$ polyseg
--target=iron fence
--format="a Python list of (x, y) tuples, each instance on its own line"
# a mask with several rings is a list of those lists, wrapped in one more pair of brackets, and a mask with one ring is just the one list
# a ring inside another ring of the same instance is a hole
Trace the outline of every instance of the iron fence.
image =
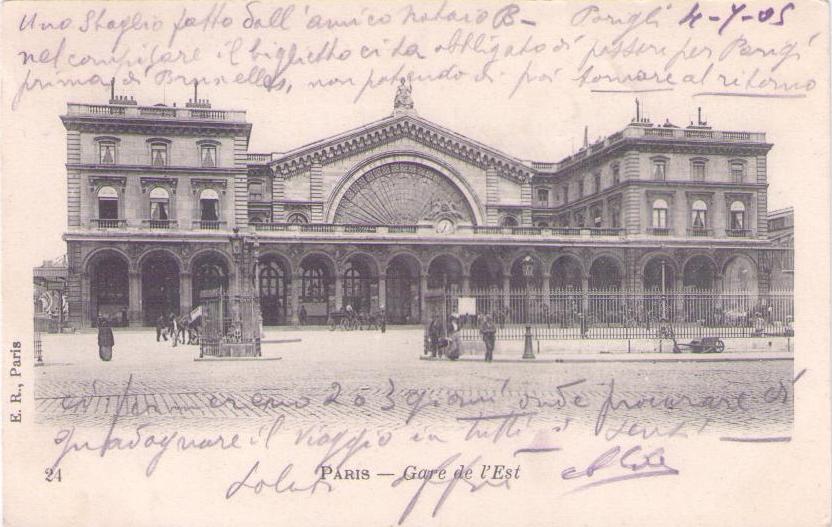
[(260, 333), (259, 304), (256, 297), (250, 294), (234, 295), (224, 293), (207, 295), (201, 303), (201, 322), (199, 330), (200, 338), (200, 356), (224, 356), (223, 344), (255, 344), (259, 353)]
[[(582, 291), (578, 289), (513, 291), (505, 292), (496, 289), (489, 291), (476, 291), (464, 294), (449, 291), (444, 295), (445, 313), (459, 313), (462, 340), (477, 340), (481, 338), (478, 330), (480, 316), (490, 314), (497, 327), (497, 338), (503, 340), (523, 340), (527, 324), (531, 329), (533, 337), (538, 340), (575, 339), (634, 339), (667, 336), (671, 330), (676, 337), (691, 338), (707, 336), (723, 337), (788, 336), (793, 335), (794, 304), (792, 290), (774, 291), (762, 294), (745, 291), (680, 290), (666, 291), (598, 290)], [(475, 308), (472, 313), (460, 313), (461, 297), (471, 298), (462, 307), (473, 304)]]

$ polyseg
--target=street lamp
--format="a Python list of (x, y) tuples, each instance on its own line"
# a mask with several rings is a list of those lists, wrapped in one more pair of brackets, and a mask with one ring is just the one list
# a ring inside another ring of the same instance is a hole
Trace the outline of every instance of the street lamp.
[(530, 291), (529, 286), (534, 273), (534, 259), (528, 254), (522, 261), (522, 271), (525, 279), (526, 299), (526, 312), (525, 316), (526, 322), (526, 326), (525, 330), (523, 359), (535, 359), (532, 344), (532, 337), (530, 321)]

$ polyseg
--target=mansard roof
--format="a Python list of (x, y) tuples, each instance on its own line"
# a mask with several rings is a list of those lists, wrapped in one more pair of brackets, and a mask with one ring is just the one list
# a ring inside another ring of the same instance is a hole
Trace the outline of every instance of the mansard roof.
[(271, 163), (276, 173), (288, 175), (307, 169), (314, 163), (327, 163), (376, 147), (403, 137), (409, 138), (451, 156), (485, 169), (492, 168), (505, 177), (522, 182), (531, 177), (535, 171), (523, 161), (416, 115), (412, 113), (394, 114), (340, 134), (302, 146), (280, 155)]

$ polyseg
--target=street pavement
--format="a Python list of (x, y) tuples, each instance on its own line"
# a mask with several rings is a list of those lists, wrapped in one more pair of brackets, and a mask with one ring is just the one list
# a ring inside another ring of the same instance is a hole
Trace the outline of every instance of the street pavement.
[[(392, 328), (385, 333), (362, 331), (347, 332), (305, 328), (300, 330), (269, 329), (264, 339), (286, 341), (263, 345), (263, 360), (199, 360), (199, 347), (156, 342), (154, 330), (117, 330), (112, 362), (99, 361), (95, 333), (43, 336), (44, 366), (36, 368), (35, 396), (39, 423), (98, 427), (109, 422), (117, 411), (121, 421), (151, 418), (183, 425), (222, 427), (261, 422), (282, 413), (300, 421), (363, 422), (392, 427), (408, 425), (437, 426), (449, 419), (480, 415), (485, 401), (490, 409), (509, 412), (534, 409), (540, 419), (561, 422), (568, 418), (591, 426), (605, 400), (643, 402), (635, 408), (620, 404), (619, 416), (671, 423), (681, 419), (699, 423), (711, 430), (742, 430), (763, 433), (789, 433), (792, 421), (793, 344), (783, 339), (727, 339), (725, 354), (672, 354), (668, 341), (568, 341), (542, 342), (536, 360), (522, 361), (522, 341), (498, 342), (494, 363), (482, 362), (482, 343), (465, 343), (462, 361), (424, 360), (422, 331), (417, 328)], [(577, 396), (588, 405), (572, 404)]]

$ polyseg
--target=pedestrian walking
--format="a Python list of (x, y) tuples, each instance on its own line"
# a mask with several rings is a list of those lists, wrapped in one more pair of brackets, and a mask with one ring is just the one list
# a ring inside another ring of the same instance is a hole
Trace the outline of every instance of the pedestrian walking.
[(493, 358), (493, 352), (495, 347), (496, 335), (496, 327), (492, 321), (490, 315), (485, 315), (481, 323), (480, 332), (485, 344), (485, 362), (491, 362)]
[(447, 335), (448, 345), (445, 354), (450, 360), (457, 360), (461, 353), (461, 337), (460, 332), (461, 328), (460, 321), (460, 316), (456, 313), (451, 315), (448, 327), (448, 337)]
[(172, 338), (172, 347), (177, 347), (178, 341), (178, 325), (176, 316), (173, 314), (171, 314), (169, 324), (169, 333)]
[(380, 330), (383, 335), (386, 331), (386, 318), (385, 309), (382, 307), (380, 310)]
[(164, 314), (160, 314), (157, 320), (155, 325), (156, 331), (156, 339), (159, 343), (161, 338), (167, 341), (167, 336), (165, 330), (165, 319)]
[(112, 330), (107, 320), (100, 317), (98, 327), (98, 336), (99, 356), (102, 361), (110, 361), (112, 357), (112, 349), (114, 345), (114, 339)]
[(304, 305), (301, 305), (299, 311), (298, 316), (300, 325), (302, 326), (306, 324), (307, 314), (307, 313), (306, 309)]
[[(429, 326), (428, 332), (429, 340), (429, 345), (431, 356), (435, 358), (437, 355), (440, 340), (442, 331), (440, 321), (439, 323), (438, 317), (434, 317)], [(427, 349), (424, 353), (427, 354)]]
[(187, 331), (189, 324), (189, 319), (188, 315), (183, 315), (178, 322), (178, 328), (177, 339), (180, 340), (183, 345), (186, 343), (186, 339)]

